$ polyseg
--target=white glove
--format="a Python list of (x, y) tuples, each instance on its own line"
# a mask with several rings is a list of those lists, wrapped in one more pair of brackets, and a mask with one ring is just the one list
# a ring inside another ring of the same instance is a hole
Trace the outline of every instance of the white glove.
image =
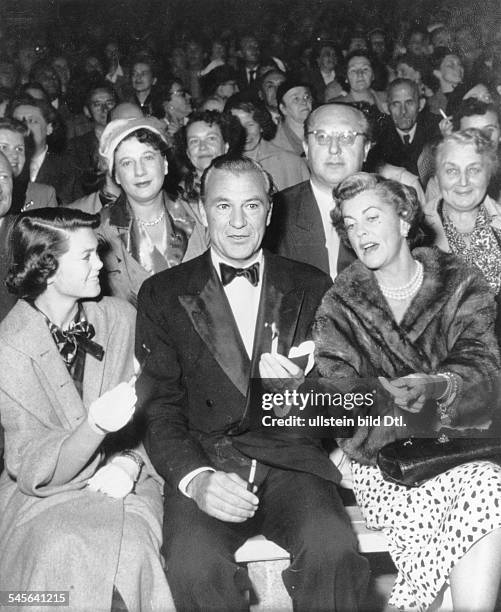
[(128, 383), (121, 383), (101, 396), (90, 405), (88, 415), (88, 422), (91, 427), (96, 433), (105, 434), (111, 432), (117, 431), (126, 425), (134, 413), (135, 405), (137, 399), (134, 385), (132, 381)]
[(135, 481), (127, 471), (120, 465), (112, 462), (107, 464), (100, 468), (88, 482), (88, 486), (91, 491), (97, 492), (101, 492), (113, 498), (123, 498), (132, 491)]

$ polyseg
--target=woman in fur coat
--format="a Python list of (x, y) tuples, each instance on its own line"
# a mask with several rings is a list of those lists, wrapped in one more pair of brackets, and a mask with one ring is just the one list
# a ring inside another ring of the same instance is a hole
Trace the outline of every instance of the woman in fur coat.
[[(5, 468), (0, 479), (0, 591), (61, 591), (63, 600), (42, 595), (28, 602), (30, 611), (45, 609), (47, 603), (65, 604), (69, 610), (109, 611), (113, 606), (131, 611), (171, 611), (174, 607), (160, 558), (162, 512), (161, 483), (131, 428), (130, 422), (135, 402), (133, 356), (135, 310), (128, 303), (114, 298), (95, 299), (100, 293), (99, 274), (102, 264), (96, 252), (97, 240), (93, 230), (99, 225), (99, 216), (61, 208), (46, 208), (19, 215), (12, 233), (12, 264), (7, 281), (9, 289), (20, 299), (0, 325), (0, 414), (5, 433)], [(22, 608), (26, 600), (20, 597), (9, 602)]]
[[(346, 179), (338, 188), (335, 223), (359, 258), (339, 276), (319, 307), (314, 328), (317, 364), (321, 375), (345, 390), (376, 389), (380, 409), (406, 415), (428, 417), (431, 429), (489, 427), (496, 398), (495, 385), (500, 365), (497, 344), (493, 331), (495, 312), (494, 298), (480, 272), (450, 254), (428, 248), (409, 249), (418, 236), (417, 219), (419, 208), (414, 191), (398, 183), (361, 172)], [(369, 527), (384, 529), (398, 573), (389, 604), (404, 610), (426, 610), (440, 599), (447, 581), (451, 587), (454, 610), (487, 612), (494, 609), (501, 576), (501, 467), (485, 460), (458, 466), (412, 489), (385, 481), (376, 463), (377, 452), (387, 443), (410, 434), (389, 426), (364, 425), (357, 428), (352, 438), (337, 441), (352, 462), (355, 493)]]

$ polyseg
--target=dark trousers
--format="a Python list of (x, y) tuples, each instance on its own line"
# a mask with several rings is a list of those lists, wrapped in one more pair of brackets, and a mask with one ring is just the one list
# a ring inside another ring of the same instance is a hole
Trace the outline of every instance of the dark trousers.
[(251, 586), (246, 572), (234, 562), (234, 553), (250, 536), (261, 533), (290, 552), (292, 559), (291, 566), (282, 573), (284, 584), (298, 612), (357, 612), (364, 596), (368, 578), (368, 562), (357, 552), (357, 542), (335, 484), (314, 475), (272, 468), (257, 493), (260, 500), (259, 508), (254, 517), (242, 523), (223, 522), (202, 512), (195, 503), (178, 492), (166, 490), (164, 526), (164, 553), (167, 565), (167, 577), (178, 612), (213, 610), (233, 612), (249, 609), (245, 593)]

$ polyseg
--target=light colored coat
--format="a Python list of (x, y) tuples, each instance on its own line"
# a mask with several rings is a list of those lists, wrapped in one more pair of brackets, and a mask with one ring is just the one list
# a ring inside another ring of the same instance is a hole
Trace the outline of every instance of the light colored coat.
[(161, 481), (147, 463), (134, 492), (123, 499), (115, 499), (87, 490), (86, 483), (103, 462), (104, 454), (101, 447), (81, 472), (66, 484), (56, 485), (51, 482), (60, 451), (64, 442), (86, 417), (89, 406), (95, 399), (119, 383), (129, 379), (133, 371), (134, 309), (125, 302), (112, 298), (105, 298), (98, 302), (84, 302), (84, 312), (97, 331), (94, 340), (104, 347), (105, 355), (101, 362), (87, 355), (81, 399), (42, 317), (25, 300), (20, 300), (0, 325), (0, 407), (2, 423), (5, 429), (5, 469), (0, 479), (0, 590), (61, 590), (70, 592), (70, 610), (99, 612), (110, 609), (114, 584), (118, 589), (130, 611), (172, 610), (173, 604), (160, 559), (162, 499), (160, 490)]

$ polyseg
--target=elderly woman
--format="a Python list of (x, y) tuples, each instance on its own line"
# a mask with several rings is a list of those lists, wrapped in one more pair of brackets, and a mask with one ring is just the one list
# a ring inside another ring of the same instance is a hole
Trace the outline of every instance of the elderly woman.
[(168, 171), (168, 164), (166, 159), (167, 145), (163, 130), (157, 119), (143, 118), (139, 119), (118, 119), (109, 123), (101, 137), (100, 152), (107, 162), (108, 170), (123, 192), (115, 202), (103, 209), (98, 233), (104, 242), (103, 258), (106, 275), (106, 292), (124, 299), (135, 305), (138, 291), (143, 281), (149, 276), (197, 256), (207, 249), (206, 229), (195, 216), (187, 202), (180, 199), (172, 200), (163, 189), (164, 179)]
[(252, 102), (236, 101), (226, 107), (239, 121), (246, 132), (246, 139), (243, 153), (248, 157), (260, 163), (263, 168), (272, 176), (274, 183), (278, 190), (281, 190), (309, 179), (309, 171), (303, 159), (292, 153), (279, 148), (269, 142), (275, 136), (276, 126), (268, 112), (257, 107)]
[(472, 128), (466, 130), (454, 132), (444, 137), (437, 147), (435, 155), (436, 177), (440, 193), (439, 197), (427, 202), (424, 208), (425, 217), (435, 234), (435, 243), (441, 250), (455, 253), (469, 264), (475, 266), (481, 271), (488, 282), (494, 294), (499, 294), (501, 287), (501, 206), (486, 194), (490, 180), (497, 167), (496, 147), (490, 138), (481, 131)]
[[(417, 223), (419, 207), (414, 191), (396, 182), (365, 173), (355, 173), (337, 187), (335, 221), (342, 236), (356, 252), (358, 260), (337, 277), (317, 313), (313, 334), (316, 346), (316, 360), (320, 374), (342, 389), (376, 389), (376, 407), (401, 414), (419, 413), (429, 424), (429, 429), (474, 427), (489, 424), (495, 401), (495, 385), (500, 363), (493, 327), (496, 306), (487, 285), (478, 273), (451, 254), (428, 248), (410, 249), (419, 236)], [(450, 584), (455, 610), (493, 611), (501, 574), (501, 508), (498, 502), (501, 491), (501, 467), (485, 461), (462, 464), (412, 489), (385, 481), (375, 461), (380, 448), (400, 435), (396, 427), (358, 426), (352, 438), (337, 440), (352, 462), (355, 493), (369, 527), (384, 529), (398, 574), (389, 604), (405, 610), (427, 610), (440, 595), (447, 580)]]
[(95, 299), (100, 293), (99, 273), (102, 264), (97, 254), (98, 242), (94, 232), (100, 217), (54, 207), (21, 214), (12, 231), (12, 264), (6, 285), (20, 299), (0, 326), (0, 400), (2, 424), (5, 430), (5, 469), (0, 478), (0, 590), (19, 592), (46, 590), (67, 591), (66, 605), (75, 610), (103, 610), (117, 609), (162, 611), (174, 608), (164, 574), (159, 551), (161, 540), (161, 484), (135, 434), (130, 420), (136, 399), (133, 380), (134, 309), (125, 302), (111, 298)]

